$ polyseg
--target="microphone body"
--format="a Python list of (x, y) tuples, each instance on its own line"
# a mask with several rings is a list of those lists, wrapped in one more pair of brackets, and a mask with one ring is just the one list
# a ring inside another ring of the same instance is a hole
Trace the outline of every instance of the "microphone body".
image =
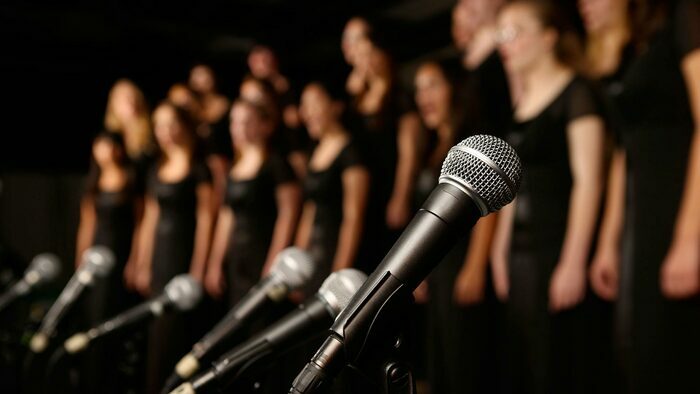
[(100, 324), (84, 333), (77, 333), (64, 342), (65, 351), (71, 354), (79, 352), (85, 349), (91, 341), (114, 332), (118, 331), (151, 317), (158, 317), (166, 310), (172, 308), (183, 311), (193, 308), (201, 297), (201, 286), (187, 274), (175, 276), (166, 286), (165, 291), (154, 299), (144, 302)]
[(54, 334), (58, 324), (71, 307), (77, 300), (85, 288), (93, 285), (96, 277), (106, 277), (111, 271), (114, 265), (114, 255), (108, 248), (100, 246), (94, 246), (85, 251), (82, 258), (83, 262), (64, 288), (56, 301), (51, 307), (42, 321), (40, 328), (30, 341), (30, 349), (35, 353), (43, 352), (48, 345), (49, 338)]
[(406, 298), (442, 259), (460, 237), (466, 235), (469, 230), (480, 217), (480, 212), (476, 204), (460, 190), (450, 184), (440, 184), (431, 194), (417, 214), (377, 268), (357, 293), (348, 307), (343, 310), (333, 324), (328, 338), (294, 382), (294, 390), (289, 393), (302, 393), (313, 392), (331, 381), (326, 378), (333, 378), (348, 363), (352, 364), (362, 355), (366, 345), (374, 345), (369, 336), (375, 333), (372, 325), (382, 319), (382, 315), (390, 313), (397, 303), (405, 302)]
[(0, 296), (0, 312), (14, 301), (19, 298), (29, 293), (30, 291), (44, 283), (54, 280), (60, 271), (60, 261), (55, 255), (47, 253), (38, 255), (34, 258), (25, 272), (22, 278), (11, 286), (12, 287)]
[(360, 271), (353, 269), (345, 269), (332, 274), (328, 277), (319, 291), (314, 297), (259, 334), (227, 353), (216, 361), (209, 370), (196, 378), (190, 383), (186, 383), (178, 388), (174, 393), (185, 393), (189, 392), (204, 393), (213, 390), (221, 390), (225, 389), (234, 382), (260, 367), (268, 360), (304, 341), (308, 340), (310, 334), (320, 334), (330, 325), (338, 314), (347, 304), (351, 297), (366, 279), (366, 275)]
[(387, 338), (387, 322), (394, 324), (398, 319), (392, 315), (418, 285), (443, 258), (460, 237), (464, 236), (480, 217), (496, 211), (513, 200), (519, 187), (521, 175), (521, 165), (516, 153), (507, 143), (493, 136), (478, 135), (467, 139), (451, 149), (443, 164), (439, 183), (397, 241), (376, 269), (332, 325), (328, 338), (294, 381), (289, 394), (313, 393), (330, 382), (346, 364), (355, 364), (364, 356), (373, 357), (372, 353), (384, 348), (376, 345), (393, 338)]
[(285, 299), (291, 290), (304, 286), (313, 275), (315, 270), (315, 264), (307, 253), (297, 248), (290, 247), (279, 253), (269, 275), (263, 279), (249, 291), (239, 303), (231, 309), (219, 323), (199, 341), (193, 346), (192, 351), (180, 360), (176, 366), (175, 373), (179, 378), (184, 379), (191, 377), (200, 368), (200, 361), (218, 351), (229, 337), (258, 316), (269, 304), (278, 303)]

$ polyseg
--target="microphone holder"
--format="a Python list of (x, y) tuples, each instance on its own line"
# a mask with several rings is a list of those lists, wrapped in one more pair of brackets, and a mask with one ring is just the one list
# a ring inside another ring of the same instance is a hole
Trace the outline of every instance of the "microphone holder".
[(413, 304), (412, 294), (410, 293), (394, 299), (388, 313), (382, 314), (373, 326), (376, 331), (368, 336), (369, 341), (364, 347), (364, 351), (352, 365), (353, 369), (359, 371), (378, 387), (378, 393), (385, 394), (416, 394), (415, 380), (411, 369), (406, 360), (404, 341), (405, 324), (406, 318)]

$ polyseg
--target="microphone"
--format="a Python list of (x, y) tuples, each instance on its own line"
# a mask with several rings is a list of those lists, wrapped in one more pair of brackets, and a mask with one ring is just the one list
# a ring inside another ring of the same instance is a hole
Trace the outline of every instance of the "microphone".
[(200, 360), (214, 352), (221, 343), (253, 318), (269, 303), (278, 303), (285, 299), (290, 292), (307, 284), (314, 274), (316, 267), (310, 255), (301, 249), (294, 247), (290, 247), (281, 251), (277, 256), (269, 274), (248, 292), (242, 300), (228, 312), (226, 316), (208, 333), (198, 342), (193, 346), (192, 351), (182, 358), (176, 366), (175, 371), (179, 378), (186, 379), (192, 376), (200, 368)]
[(400, 318), (391, 315), (393, 309), (399, 306), (411, 297), (411, 293), (456, 243), (480, 217), (498, 210), (513, 200), (519, 188), (521, 176), (521, 163), (514, 149), (501, 139), (486, 135), (477, 135), (466, 139), (451, 148), (443, 163), (439, 183), (383, 260), (335, 321), (325, 342), (293, 382), (290, 394), (313, 393), (330, 382), (346, 364), (359, 365), (358, 360), (376, 350), (376, 346), (392, 338), (382, 338), (378, 331), (393, 323), (399, 322)]
[(114, 254), (107, 248), (103, 246), (95, 246), (86, 250), (82, 256), (82, 262), (61, 293), (56, 301), (49, 310), (44, 318), (38, 331), (32, 338), (30, 342), (30, 349), (35, 353), (42, 353), (48, 345), (49, 338), (53, 335), (60, 320), (80, 296), (85, 287), (89, 287), (93, 285), (96, 277), (106, 277), (111, 271), (115, 262)]
[(75, 354), (86, 349), (91, 341), (139, 322), (152, 316), (158, 317), (167, 309), (173, 308), (179, 311), (186, 311), (192, 309), (200, 300), (202, 296), (202, 286), (188, 274), (181, 274), (171, 279), (165, 287), (162, 294), (151, 300), (142, 303), (112, 318), (85, 332), (75, 334), (64, 342), (64, 348), (68, 354)]
[(13, 285), (0, 297), (0, 312), (16, 299), (27, 294), (34, 289), (39, 286), (52, 281), (57, 277), (61, 270), (60, 261), (57, 256), (49, 253), (45, 253), (36, 256), (25, 271), (23, 277)]
[(314, 297), (270, 327), (226, 354), (217, 360), (210, 369), (192, 381), (183, 384), (171, 393), (184, 394), (204, 393), (214, 390), (224, 390), (232, 383), (249, 373), (256, 367), (314, 335), (321, 333), (348, 304), (351, 298), (368, 277), (362, 272), (355, 269), (345, 269), (333, 273), (325, 280)]

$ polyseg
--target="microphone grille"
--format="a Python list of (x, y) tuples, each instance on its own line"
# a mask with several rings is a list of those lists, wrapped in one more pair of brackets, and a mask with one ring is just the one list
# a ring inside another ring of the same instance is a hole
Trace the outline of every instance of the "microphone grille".
[(198, 303), (202, 296), (202, 289), (200, 284), (192, 277), (188, 274), (181, 274), (172, 278), (166, 285), (164, 291), (168, 299), (174, 304), (175, 308), (181, 311), (190, 310)]
[(364, 283), (367, 279), (367, 275), (361, 271), (352, 268), (348, 268), (332, 273), (322, 284), (318, 292), (318, 296), (325, 300), (327, 304), (331, 307), (337, 316), (349, 303), (352, 298), (358, 290)]
[(98, 245), (91, 247), (84, 252), (83, 257), (83, 265), (80, 269), (86, 269), (100, 277), (107, 277), (115, 264), (115, 257), (112, 251), (107, 247)]
[(61, 270), (60, 261), (56, 255), (49, 253), (45, 253), (35, 256), (27, 270), (27, 274), (34, 271), (38, 276), (39, 281), (44, 282), (48, 282), (52, 281), (57, 277)]
[(312, 278), (316, 270), (316, 265), (310, 254), (300, 248), (294, 247), (288, 247), (280, 252), (277, 256), (271, 271), (271, 275), (278, 275), (287, 286), (291, 289), (299, 288), (306, 285)]
[(515, 197), (520, 186), (522, 169), (520, 160), (514, 149), (503, 140), (491, 135), (476, 135), (468, 138), (451, 148), (443, 164), (440, 177), (440, 183), (449, 183), (460, 188), (473, 198), (479, 207), (483, 216), (500, 209), (511, 202)]

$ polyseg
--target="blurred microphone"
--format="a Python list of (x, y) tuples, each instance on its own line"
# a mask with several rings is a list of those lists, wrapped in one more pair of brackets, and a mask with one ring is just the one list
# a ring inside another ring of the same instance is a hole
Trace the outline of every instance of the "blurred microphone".
[(391, 317), (392, 310), (411, 298), (411, 293), (456, 243), (458, 239), (463, 238), (479, 217), (498, 210), (513, 200), (519, 188), (521, 176), (521, 164), (516, 152), (507, 143), (493, 136), (477, 135), (466, 139), (451, 149), (443, 163), (439, 183), (381, 263), (334, 322), (327, 339), (294, 381), (289, 393), (313, 393), (330, 383), (346, 364), (356, 365), (359, 358), (385, 347), (392, 338), (382, 338), (378, 332), (386, 322), (395, 324), (401, 317)]
[(105, 277), (109, 275), (115, 263), (115, 258), (112, 252), (107, 248), (103, 246), (95, 246), (88, 249), (83, 253), (81, 265), (71, 278), (55, 302), (46, 314), (38, 331), (32, 338), (30, 342), (30, 349), (35, 353), (41, 353), (47, 347), (49, 339), (54, 333), (57, 325), (61, 319), (69, 309), (76, 301), (85, 288), (93, 285), (96, 277)]
[(269, 274), (250, 290), (242, 300), (228, 312), (226, 316), (207, 334), (193, 346), (192, 351), (179, 361), (175, 369), (176, 374), (182, 379), (190, 378), (199, 368), (200, 360), (212, 354), (219, 345), (253, 318), (270, 303), (277, 303), (283, 301), (291, 291), (306, 285), (313, 276), (316, 267), (309, 254), (298, 248), (290, 247), (283, 250), (277, 255)]
[(177, 394), (209, 392), (213, 390), (223, 390), (257, 366), (304, 341), (324, 331), (347, 305), (352, 297), (368, 277), (362, 272), (355, 269), (345, 269), (331, 274), (323, 283), (319, 290), (313, 298), (264, 331), (227, 353), (216, 361), (210, 369), (192, 381), (182, 385), (172, 392)]
[(0, 296), (0, 312), (16, 299), (27, 294), (34, 289), (39, 286), (52, 281), (57, 277), (60, 272), (60, 261), (57, 256), (49, 253), (45, 253), (37, 256), (31, 261), (22, 278), (13, 285), (5, 293)]
[(162, 294), (151, 300), (142, 303), (112, 318), (85, 332), (76, 334), (65, 341), (64, 347), (68, 354), (74, 354), (85, 350), (91, 341), (109, 334), (151, 317), (158, 317), (167, 309), (172, 307), (179, 311), (186, 311), (191, 309), (198, 303), (202, 296), (202, 286), (188, 274), (181, 274), (171, 279), (165, 287)]

